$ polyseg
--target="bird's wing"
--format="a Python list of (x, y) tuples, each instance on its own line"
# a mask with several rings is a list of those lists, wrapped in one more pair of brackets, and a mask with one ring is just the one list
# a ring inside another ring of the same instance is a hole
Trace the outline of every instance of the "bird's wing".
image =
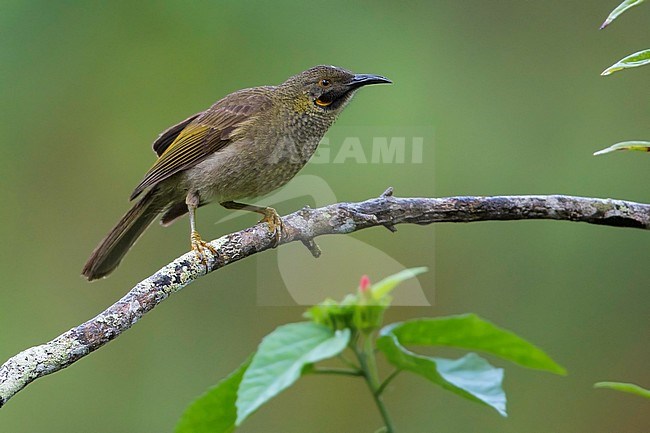
[(269, 97), (255, 89), (248, 89), (231, 94), (214, 104), (211, 108), (176, 125), (163, 132), (153, 145), (155, 151), (159, 154), (159, 158), (145, 175), (143, 179), (133, 192), (130, 198), (134, 199), (146, 189), (153, 186), (175, 174), (192, 167), (229, 144), (232, 133), (245, 122), (255, 115), (269, 108), (271, 104)]
[(161, 133), (155, 141), (153, 142), (152, 147), (159, 158), (164, 151), (168, 148), (171, 143), (173, 143), (183, 129), (190, 123), (202, 114), (202, 111), (193, 115), (179, 123), (175, 125), (170, 127)]

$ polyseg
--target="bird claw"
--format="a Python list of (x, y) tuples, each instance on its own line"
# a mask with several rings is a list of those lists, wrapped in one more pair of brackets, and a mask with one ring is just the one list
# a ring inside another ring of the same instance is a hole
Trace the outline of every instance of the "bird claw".
[(209, 250), (215, 257), (219, 255), (218, 251), (211, 245), (207, 242), (203, 241), (199, 233), (195, 231), (191, 235), (191, 248), (196, 254), (201, 263), (206, 267), (206, 272), (208, 269), (208, 262), (205, 250)]
[(258, 223), (267, 223), (269, 227), (269, 231), (273, 234), (274, 238), (274, 242), (273, 247), (277, 246), (281, 240), (283, 235), (284, 225), (282, 220), (280, 216), (275, 209), (271, 208), (264, 208), (264, 217)]

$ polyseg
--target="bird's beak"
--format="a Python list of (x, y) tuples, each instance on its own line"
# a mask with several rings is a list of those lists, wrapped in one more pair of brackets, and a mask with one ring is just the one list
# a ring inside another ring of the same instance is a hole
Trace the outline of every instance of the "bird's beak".
[(351, 90), (356, 89), (366, 85), (373, 84), (392, 83), (392, 81), (382, 76), (370, 74), (357, 74), (350, 80), (346, 84)]

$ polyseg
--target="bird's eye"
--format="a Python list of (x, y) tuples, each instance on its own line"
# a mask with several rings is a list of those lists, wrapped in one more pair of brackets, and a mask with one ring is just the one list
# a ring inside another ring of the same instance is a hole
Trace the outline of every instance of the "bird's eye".
[(323, 87), (327, 87), (331, 85), (331, 81), (327, 79), (322, 79), (319, 83), (320, 86)]

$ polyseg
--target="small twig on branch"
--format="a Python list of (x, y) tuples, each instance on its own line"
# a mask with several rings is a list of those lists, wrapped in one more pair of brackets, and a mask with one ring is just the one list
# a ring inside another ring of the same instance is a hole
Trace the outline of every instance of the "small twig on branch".
[[(284, 217), (284, 231), (281, 244), (300, 240), (316, 256), (320, 250), (312, 239), (323, 234), (344, 234), (375, 226), (383, 226), (393, 230), (395, 225), (406, 223), (423, 225), (442, 222), (469, 222), (495, 220), (547, 219), (586, 222), (593, 224), (644, 229), (650, 229), (650, 205), (617, 200), (575, 197), (558, 195), (542, 196), (453, 197), (447, 198), (396, 198), (389, 187), (379, 198), (357, 203), (340, 203), (316, 209), (307, 208)], [(49, 342), (26, 350), (11, 358), (0, 367), (0, 408), (14, 395), (35, 379), (65, 368), (118, 336), (171, 294), (178, 291), (206, 273), (205, 266), (190, 252), (178, 258), (138, 284), (117, 302), (89, 321), (73, 328)], [(210, 259), (209, 272), (273, 247), (274, 239), (265, 225), (261, 224), (214, 240), (210, 243), (221, 254)]]

